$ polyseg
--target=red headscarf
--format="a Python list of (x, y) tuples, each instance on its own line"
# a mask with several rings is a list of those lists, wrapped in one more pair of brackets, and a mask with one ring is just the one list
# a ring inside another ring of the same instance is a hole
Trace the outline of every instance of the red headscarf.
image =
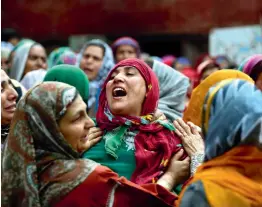
[(118, 67), (125, 66), (132, 66), (136, 68), (140, 73), (143, 77), (145, 81), (147, 86), (146, 89), (146, 95), (142, 108), (141, 116), (149, 115), (150, 114), (154, 114), (154, 113), (157, 108), (159, 97), (159, 87), (158, 80), (152, 69), (144, 62), (141, 60), (133, 58), (129, 59), (127, 59), (119, 62), (110, 72), (107, 77), (102, 88), (100, 95), (99, 101), (99, 105), (96, 118), (100, 128), (103, 129), (110, 130), (119, 126), (120, 125), (124, 124), (125, 120), (125, 118), (133, 120), (137, 122), (139, 118), (135, 117), (125, 116), (115, 116), (115, 118), (111, 122), (105, 114), (104, 112), (106, 107), (108, 107), (107, 103), (106, 94), (106, 86), (112, 74)]
[(138, 184), (152, 183), (158, 179), (162, 175), (163, 171), (167, 166), (168, 162), (174, 153), (181, 149), (181, 140), (175, 136), (173, 132), (164, 127), (158, 123), (152, 122), (148, 124), (144, 124), (140, 121), (142, 117), (126, 116), (116, 116), (110, 121), (104, 112), (107, 107), (106, 90), (106, 86), (112, 74), (118, 67), (125, 66), (133, 66), (140, 72), (146, 83), (146, 89), (147, 87), (146, 96), (142, 108), (141, 116), (146, 116), (154, 113), (157, 108), (159, 96), (159, 89), (158, 80), (152, 69), (144, 62), (138, 59), (127, 59), (120, 62), (112, 69), (104, 83), (100, 96), (98, 112), (96, 117), (99, 127), (104, 130), (111, 130), (122, 125), (124, 125), (126, 120), (132, 120), (132, 127), (140, 131), (135, 137), (135, 146), (136, 150), (135, 154), (136, 160), (136, 169), (131, 178), (132, 181)]

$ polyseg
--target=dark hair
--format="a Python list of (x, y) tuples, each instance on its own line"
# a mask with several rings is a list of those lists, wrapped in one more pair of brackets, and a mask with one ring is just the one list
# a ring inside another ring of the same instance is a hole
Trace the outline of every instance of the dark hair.
[(1, 39), (2, 41), (6, 41), (6, 42), (13, 38), (17, 38), (20, 39), (20, 36), (16, 30), (12, 28), (4, 28), (3, 30), (2, 28)]
[(253, 68), (252, 72), (251, 72), (250, 76), (254, 81), (258, 81), (257, 80), (259, 76), (262, 71), (262, 60), (260, 60)]
[(105, 49), (104, 45), (97, 43), (91, 43), (87, 45), (86, 49), (90, 46), (95, 46), (100, 47), (103, 51), (103, 58), (105, 56), (105, 52), (106, 48)]
[(202, 70), (200, 75), (202, 76), (205, 72), (209, 70), (214, 68), (218, 68), (220, 70), (221, 69), (219, 65), (215, 63), (211, 63), (209, 64)]

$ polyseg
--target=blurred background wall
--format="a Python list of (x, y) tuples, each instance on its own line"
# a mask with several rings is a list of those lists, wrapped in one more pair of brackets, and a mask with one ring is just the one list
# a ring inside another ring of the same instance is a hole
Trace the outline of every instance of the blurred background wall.
[(173, 54), (177, 56), (185, 55), (192, 60), (200, 53), (208, 51), (208, 41), (209, 33), (215, 28), (219, 28), (249, 25), (261, 25), (262, 19), (262, 0), (11, 0), (2, 0), (1, 16), (2, 18), (2, 28), (13, 28), (23, 37), (28, 37), (40, 42), (46, 46), (49, 51), (58, 46), (67, 44), (71, 44), (77, 51), (82, 43), (88, 39), (98, 36), (106, 40), (110, 43), (118, 37), (125, 35), (131, 36), (137, 39), (140, 43), (143, 50), (153, 55), (161, 56), (167, 54)]

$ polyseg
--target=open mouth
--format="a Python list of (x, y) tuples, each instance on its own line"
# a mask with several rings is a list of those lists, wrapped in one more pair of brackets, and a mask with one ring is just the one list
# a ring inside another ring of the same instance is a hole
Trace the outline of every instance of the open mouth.
[(127, 92), (125, 91), (126, 90), (120, 87), (115, 87), (117, 88), (114, 88), (112, 93), (113, 97), (123, 97), (127, 95)]

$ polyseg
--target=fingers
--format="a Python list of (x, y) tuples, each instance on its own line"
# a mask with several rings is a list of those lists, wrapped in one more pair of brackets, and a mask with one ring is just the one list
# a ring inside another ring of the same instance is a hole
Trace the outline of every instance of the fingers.
[(194, 135), (198, 135), (199, 133), (199, 131), (197, 130), (199, 130), (196, 125), (195, 125), (191, 122), (187, 122), (187, 123), (191, 130)]
[(98, 137), (89, 141), (89, 146), (90, 148), (100, 141), (102, 138), (102, 136)]
[(181, 119), (179, 119), (177, 120), (180, 125), (183, 129), (187, 135), (193, 134), (191, 132), (191, 131), (190, 127)]
[(81, 152), (88, 150), (93, 146), (99, 142), (102, 138), (102, 136), (98, 137), (94, 139), (86, 141), (83, 140), (83, 142), (85, 142), (84, 144), (79, 146), (78, 151)]
[(184, 131), (176, 119), (173, 123), (176, 129), (175, 132), (178, 136), (182, 138), (183, 136), (187, 136), (186, 135)]
[(100, 132), (96, 132), (88, 135), (88, 138), (90, 141), (94, 139), (103, 135), (103, 133), (99, 131)]
[(176, 134), (182, 138), (183, 140), (183, 138), (193, 134), (191, 132), (189, 125), (188, 127), (187, 124), (185, 124), (183, 120), (178, 119), (174, 121), (174, 125), (177, 130), (175, 130)]
[(189, 163), (190, 161), (190, 157), (189, 156), (187, 157), (182, 161), (184, 161)]
[(89, 129), (89, 134), (98, 132), (102, 132), (102, 130), (98, 127), (93, 127)]
[(175, 122), (174, 120), (173, 125), (175, 126), (176, 130), (174, 131), (178, 136), (182, 138), (183, 135), (182, 134), (179, 129), (180, 126), (179, 125), (176, 120)]
[(183, 149), (179, 150), (172, 158), (173, 161), (173, 159), (176, 160), (180, 160), (183, 155), (184, 151)]

